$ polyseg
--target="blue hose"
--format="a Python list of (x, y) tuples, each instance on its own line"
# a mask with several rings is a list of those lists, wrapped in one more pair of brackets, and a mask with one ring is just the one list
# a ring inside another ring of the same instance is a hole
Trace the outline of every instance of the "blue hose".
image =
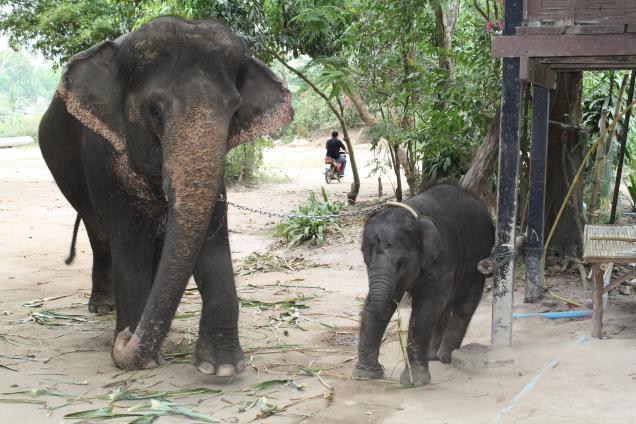
[(584, 317), (592, 315), (592, 311), (586, 310), (579, 311), (566, 311), (556, 312), (534, 313), (513, 313), (513, 319), (518, 319), (534, 317), (539, 317), (551, 319), (572, 318), (577, 318)]

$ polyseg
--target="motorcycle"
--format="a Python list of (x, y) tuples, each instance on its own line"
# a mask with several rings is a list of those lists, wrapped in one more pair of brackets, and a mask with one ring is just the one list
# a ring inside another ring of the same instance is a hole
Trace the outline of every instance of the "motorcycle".
[(341, 172), (342, 164), (337, 162), (332, 158), (326, 155), (325, 160), (325, 169), (324, 167), (325, 182), (329, 185), (334, 179), (339, 183), (341, 179)]

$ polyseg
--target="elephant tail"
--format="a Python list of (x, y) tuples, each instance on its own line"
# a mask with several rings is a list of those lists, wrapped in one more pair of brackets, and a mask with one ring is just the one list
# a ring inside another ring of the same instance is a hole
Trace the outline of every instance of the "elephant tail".
[(79, 227), (81, 220), (79, 213), (78, 213), (76, 217), (71, 244), (69, 255), (65, 260), (65, 264), (70, 265), (73, 261), (76, 255), (76, 250), (75, 248)]

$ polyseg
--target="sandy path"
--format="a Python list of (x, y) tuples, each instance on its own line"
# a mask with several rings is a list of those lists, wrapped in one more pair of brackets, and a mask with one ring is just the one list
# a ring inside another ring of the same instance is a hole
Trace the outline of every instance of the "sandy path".
[[(270, 423), (307, 422), (466, 423), (511, 422), (548, 423), (636, 422), (632, 404), (636, 381), (634, 300), (613, 299), (604, 325), (611, 339), (576, 342), (577, 337), (588, 335), (589, 321), (546, 321), (538, 319), (521, 320), (514, 326), (514, 345), (509, 355), (515, 362), (498, 368), (462, 370), (438, 363), (432, 364), (433, 384), (419, 389), (402, 389), (394, 383), (402, 369), (395, 320), (391, 325), (380, 357), (387, 370), (387, 382), (360, 382), (348, 380), (354, 361), (359, 308), (366, 291), (366, 275), (359, 251), (360, 221), (347, 225), (344, 238), (332, 239), (325, 247), (278, 252), (302, 256), (324, 266), (302, 269), (289, 274), (278, 272), (253, 274), (236, 278), (242, 299), (272, 301), (304, 297), (305, 308), (298, 309), (297, 326), (285, 322), (296, 310), (243, 308), (240, 320), (243, 345), (252, 366), (229, 386), (215, 385), (186, 362), (196, 339), (199, 302), (197, 291), (187, 292), (165, 348), (180, 360), (167, 366), (125, 374), (113, 367), (109, 355), (114, 317), (97, 317), (87, 313), (91, 259), (85, 233), (80, 234), (76, 261), (70, 268), (62, 263), (69, 246), (74, 213), (58, 191), (36, 148), (0, 149), (0, 392), (17, 392), (38, 388), (66, 396), (26, 396), (20, 393), (0, 396), (0, 422), (61, 423), (65, 414), (108, 406), (106, 396), (123, 383), (131, 390), (159, 391), (203, 387), (224, 391), (220, 395), (203, 394), (170, 400), (231, 422), (249, 422), (261, 413), (257, 405), (240, 414), (238, 410), (261, 398), (283, 410), (260, 421)], [(290, 182), (229, 190), (232, 202), (283, 213), (306, 199), (308, 190), (321, 188), (321, 148), (277, 148), (265, 157), (273, 169), (285, 159)], [(272, 242), (271, 232), (277, 219), (229, 209), (233, 255), (236, 262), (256, 250), (262, 250)], [(486, 294), (471, 324), (465, 343), (488, 344), (490, 332), (490, 296)], [(77, 325), (44, 326), (28, 320), (29, 313), (43, 308), (80, 316)], [(249, 386), (272, 379), (292, 379), (301, 389), (287, 385), (257, 390)], [(507, 414), (499, 415), (522, 389), (540, 372), (543, 376), (525, 396), (513, 403)], [(366, 201), (375, 198), (375, 178), (366, 179), (360, 199)], [(330, 197), (344, 200), (349, 184), (327, 185)], [(324, 383), (334, 388), (333, 394), (305, 368), (320, 369)], [(28, 301), (65, 296), (45, 302), (40, 308), (24, 306)], [(144, 400), (117, 402), (117, 412)], [(187, 422), (187, 418), (161, 417), (158, 422)], [(359, 162), (363, 165), (371, 156), (358, 147)], [(405, 322), (409, 315), (408, 307), (400, 309)], [(518, 310), (542, 310), (520, 304)], [(8, 403), (7, 399), (37, 403)]]

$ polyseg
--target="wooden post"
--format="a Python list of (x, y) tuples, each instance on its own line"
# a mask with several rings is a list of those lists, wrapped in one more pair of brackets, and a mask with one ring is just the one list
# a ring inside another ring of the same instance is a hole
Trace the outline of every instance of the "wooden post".
[[(503, 68), (499, 160), (497, 214), (497, 231), (495, 252), (497, 267), (494, 274), (493, 294), (492, 329), (491, 342), (493, 346), (510, 346), (512, 341), (512, 316), (514, 273), (514, 250), (518, 189), (517, 185), (519, 162), (519, 129), (521, 84), (519, 78), (520, 58), (503, 58)], [(504, 9), (505, 23), (503, 35), (514, 35), (516, 27), (522, 24), (523, 0), (505, 0)]]
[[(629, 125), (632, 109), (630, 108), (625, 114), (623, 127), (622, 129), (618, 159), (618, 164), (616, 174), (615, 184), (611, 208), (610, 220), (609, 223), (614, 224), (615, 222), (618, 200), (622, 178), (622, 170), (624, 161), (626, 144), (629, 129)], [(632, 104), (634, 93), (634, 86), (636, 78), (636, 70), (632, 70), (629, 84), (627, 104)]]
[(545, 193), (549, 109), (550, 89), (533, 85), (532, 139), (530, 157), (529, 191), (528, 202), (528, 220), (526, 248), (526, 267), (525, 302), (532, 302), (542, 297), (541, 280), (542, 265), (541, 260), (543, 251), (544, 237)]
[(602, 330), (603, 308), (603, 273), (600, 263), (594, 263), (592, 267), (593, 293), (593, 305), (592, 328), (592, 337), (597, 338), (601, 338)]

